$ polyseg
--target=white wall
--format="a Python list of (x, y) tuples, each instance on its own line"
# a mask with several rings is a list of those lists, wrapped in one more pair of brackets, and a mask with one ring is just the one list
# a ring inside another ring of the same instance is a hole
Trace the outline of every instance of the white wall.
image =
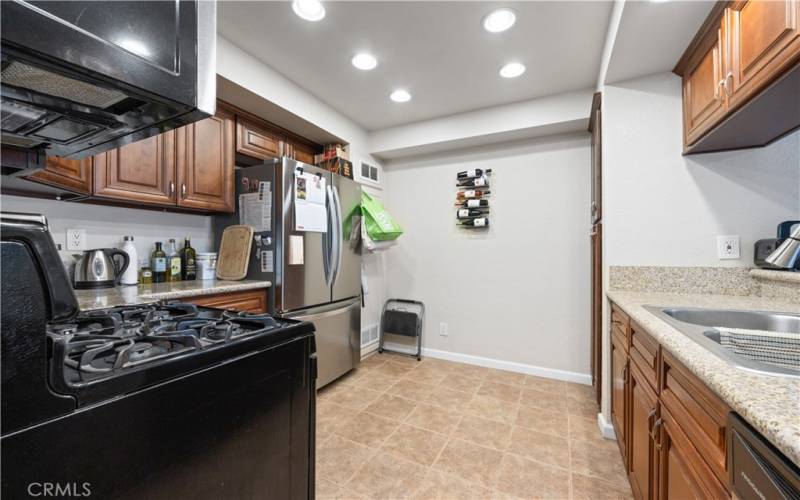
[[(582, 374), (589, 373), (589, 148), (588, 134), (578, 134), (503, 145), (499, 148), (455, 153), (430, 159), (388, 164), (384, 173), (391, 187), (386, 194), (389, 210), (406, 231), (397, 245), (386, 253), (387, 296), (422, 300), (426, 307), (424, 347)], [(455, 227), (455, 173), (468, 168), (492, 168), (492, 210), (489, 233), (463, 232)], [(439, 322), (449, 323), (449, 337), (439, 336)]]
[(54, 241), (66, 250), (66, 229), (85, 229), (87, 233), (87, 248), (120, 247), (124, 235), (133, 235), (139, 259), (147, 257), (153, 251), (155, 241), (166, 243), (169, 238), (174, 238), (181, 247), (185, 236), (192, 238), (192, 246), (199, 252), (216, 250), (211, 225), (211, 217), (199, 215), (116, 207), (3, 195), (0, 199), (0, 204), (3, 211), (38, 213), (47, 216)]
[[(682, 156), (681, 79), (669, 72), (604, 87), (603, 97), (603, 136), (605, 259), (607, 265), (694, 266), (753, 266), (753, 245), (756, 240), (774, 236), (778, 222), (800, 216), (800, 132), (796, 132), (765, 148), (687, 156)], [(739, 235), (741, 239), (741, 260), (718, 260), (716, 250), (716, 235)]]

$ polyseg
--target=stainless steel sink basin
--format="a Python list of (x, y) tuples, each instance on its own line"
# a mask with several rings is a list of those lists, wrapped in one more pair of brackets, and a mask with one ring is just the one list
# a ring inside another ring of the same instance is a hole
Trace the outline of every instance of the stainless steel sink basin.
[(665, 308), (661, 310), (667, 315), (679, 321), (707, 327), (720, 327), (779, 332), (800, 332), (800, 316), (786, 313), (751, 311), (723, 310), (684, 308)]
[(740, 369), (765, 374), (800, 377), (800, 314), (772, 312), (645, 306), (648, 311), (674, 327), (702, 346)]

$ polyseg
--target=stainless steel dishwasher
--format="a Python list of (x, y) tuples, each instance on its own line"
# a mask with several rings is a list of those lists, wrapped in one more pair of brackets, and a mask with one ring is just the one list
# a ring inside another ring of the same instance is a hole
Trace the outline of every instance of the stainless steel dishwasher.
[(735, 498), (742, 500), (800, 500), (800, 469), (787, 458), (737, 414), (729, 413), (728, 457), (730, 482)]

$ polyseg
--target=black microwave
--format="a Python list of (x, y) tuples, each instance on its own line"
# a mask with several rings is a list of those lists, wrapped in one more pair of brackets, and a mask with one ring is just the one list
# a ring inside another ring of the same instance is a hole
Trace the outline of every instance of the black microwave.
[(136, 1), (3, 1), (2, 30), (2, 75), (0, 88), (2, 113), (2, 150), (27, 151), (41, 154), (78, 158), (94, 154), (208, 117), (214, 113), (216, 97), (216, 3), (208, 0)]

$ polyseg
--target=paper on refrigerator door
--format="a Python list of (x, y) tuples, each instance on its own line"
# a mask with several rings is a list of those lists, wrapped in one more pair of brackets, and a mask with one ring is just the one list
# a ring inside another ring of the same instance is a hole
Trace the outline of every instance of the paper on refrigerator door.
[(326, 206), (326, 179), (318, 175), (296, 171), (294, 179), (294, 194), (295, 230), (310, 232), (328, 232), (328, 220)]
[(272, 207), (271, 182), (260, 182), (257, 191), (245, 193), (239, 195), (239, 224), (252, 226), (255, 232), (271, 231), (271, 211)]

